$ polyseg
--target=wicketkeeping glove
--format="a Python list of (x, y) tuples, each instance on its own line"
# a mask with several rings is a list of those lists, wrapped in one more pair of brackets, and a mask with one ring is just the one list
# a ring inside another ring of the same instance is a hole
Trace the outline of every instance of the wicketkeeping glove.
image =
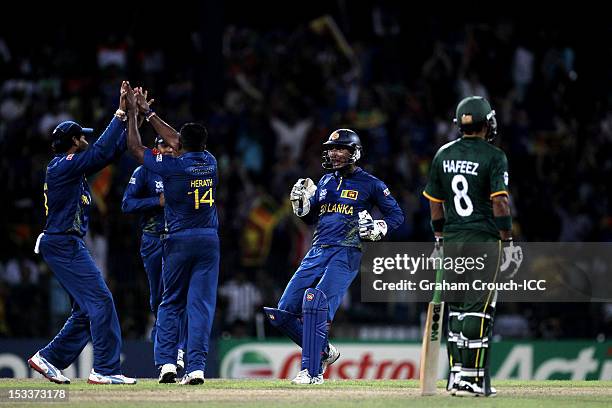
[(518, 271), (523, 261), (523, 256), (522, 249), (519, 245), (514, 245), (512, 239), (502, 240), (502, 247), (500, 271), (505, 278), (510, 279), (514, 277)]
[(359, 234), (361, 239), (373, 241), (377, 241), (381, 239), (387, 232), (387, 223), (383, 220), (374, 220), (368, 212), (367, 210), (362, 210), (364, 211), (359, 212), (359, 222), (358, 220), (359, 228)]
[(293, 211), (297, 216), (302, 217), (308, 214), (310, 210), (310, 199), (316, 192), (317, 188), (313, 181), (309, 178), (300, 178), (294, 185), (291, 191), (290, 196), (291, 204), (292, 202)]

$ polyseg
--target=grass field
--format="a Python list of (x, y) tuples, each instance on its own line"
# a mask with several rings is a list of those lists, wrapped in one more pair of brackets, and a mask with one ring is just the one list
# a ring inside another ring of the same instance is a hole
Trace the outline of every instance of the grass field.
[(31, 379), (22, 380), (0, 379), (0, 406), (26, 407), (31, 406), (41, 407), (41, 402), (8, 402), (7, 395), (9, 389), (55, 389), (62, 387), (69, 390), (69, 401), (50, 405), (54, 406), (105, 407), (195, 406), (216, 407), (294, 407), (307, 406), (336, 408), (353, 406), (390, 408), (395, 407), (461, 408), (490, 407), (612, 407), (612, 382), (596, 381), (498, 381), (494, 383), (498, 391), (498, 396), (494, 398), (454, 398), (447, 395), (443, 389), (443, 383), (439, 382), (439, 392), (437, 396), (419, 397), (418, 381), (382, 380), (330, 380), (320, 386), (294, 386), (287, 380), (229, 380), (211, 379), (201, 386), (181, 386), (173, 384), (159, 384), (154, 380), (140, 380), (136, 386), (110, 386), (90, 385), (80, 379), (67, 386), (57, 386), (45, 380)]

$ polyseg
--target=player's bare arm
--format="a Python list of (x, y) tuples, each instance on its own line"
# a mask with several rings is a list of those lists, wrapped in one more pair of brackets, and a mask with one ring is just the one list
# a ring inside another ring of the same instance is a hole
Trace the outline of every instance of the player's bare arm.
[(127, 103), (128, 127), (128, 131), (127, 144), (129, 152), (135, 157), (139, 164), (144, 163), (144, 153), (146, 148), (142, 143), (140, 134), (138, 128), (138, 108), (134, 91), (130, 86), (125, 94)]
[(154, 99), (147, 101), (148, 92), (141, 88), (137, 88), (135, 94), (139, 112), (141, 112), (148, 122), (150, 122), (157, 134), (161, 136), (167, 145), (173, 148), (174, 151), (179, 151), (180, 149), (179, 133), (171, 126), (160, 118), (149, 106), (154, 102)]
[(158, 115), (154, 114), (149, 117), (149, 121), (152, 125), (157, 133), (163, 138), (165, 143), (172, 147), (175, 151), (179, 151), (180, 149), (179, 134), (174, 128), (164, 121), (158, 116)]
[[(494, 217), (510, 217), (511, 215), (508, 196), (504, 194), (505, 195), (499, 195), (492, 198), (492, 204)], [(500, 233), (502, 240), (507, 240), (512, 238), (512, 231), (505, 229), (500, 229)]]
[(444, 220), (444, 210), (443, 203), (435, 202), (430, 200), (430, 212), (432, 224), (434, 227), (434, 234), (436, 238), (440, 238), (444, 235), (442, 230), (444, 225), (445, 218)]

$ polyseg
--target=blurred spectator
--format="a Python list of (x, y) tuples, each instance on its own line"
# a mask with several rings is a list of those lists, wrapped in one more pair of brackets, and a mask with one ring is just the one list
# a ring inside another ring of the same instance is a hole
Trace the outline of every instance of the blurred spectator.
[[(197, 13), (169, 10), (163, 33), (149, 30), (147, 10), (127, 7), (126, 14), (141, 15), (127, 27), (111, 25), (99, 28), (96, 45), (76, 27), (60, 25), (52, 15), (39, 22), (42, 30), (49, 25), (44, 42), (28, 42), (8, 29), (0, 38), (0, 167), (7, 199), (0, 201), (0, 262), (7, 266), (0, 270), (0, 335), (47, 337), (70, 307), (66, 299), (59, 299), (57, 283), (28, 256), (45, 219), (43, 189), (45, 167), (50, 158), (49, 132), (59, 121), (70, 118), (89, 123), (101, 134), (105, 118), (113, 113), (118, 83), (127, 76), (150, 89), (157, 108), (177, 127), (190, 120), (202, 121), (210, 128), (209, 149), (217, 155), (221, 182), (217, 194), (220, 224), (222, 297), (227, 301), (226, 325), (233, 325), (235, 334), (252, 334), (253, 314), (260, 303), (278, 298), (310, 238), (311, 230), (287, 211), (287, 194), (298, 177), (321, 177), (321, 144), (333, 129), (346, 126), (359, 132), (365, 148), (362, 164), (386, 180), (405, 213), (407, 221), (389, 239), (411, 241), (431, 241), (428, 203), (420, 197), (433, 155), (439, 146), (458, 137), (452, 122), (456, 102), (468, 94), (489, 97), (501, 122), (497, 141), (508, 154), (517, 240), (612, 241), (612, 217), (609, 182), (612, 177), (612, 108), (610, 93), (612, 49), (578, 41), (569, 24), (554, 27), (502, 21), (468, 24), (440, 17), (414, 20), (390, 3), (348, 4), (332, 16), (324, 13), (309, 21), (301, 16), (281, 22), (266, 20), (256, 24), (228, 6), (224, 32), (212, 33), (202, 26)], [(121, 194), (136, 163), (124, 157), (113, 170), (96, 176), (96, 218), (101, 225), (92, 226), (89, 246), (113, 291), (127, 337), (146, 337), (148, 288), (133, 232), (137, 220), (120, 215)], [(508, 315), (502, 328), (513, 336), (525, 334), (524, 315), (534, 336), (555, 338), (566, 334), (560, 328), (573, 326), (566, 312), (572, 305), (555, 304), (546, 309), (547, 316), (535, 314), (530, 304)], [(346, 298), (341, 333), (357, 333), (356, 327), (375, 323), (401, 324), (396, 315), (418, 316), (421, 305), (379, 308), (361, 302), (357, 292)], [(243, 267), (258, 274), (254, 284), (242, 274), (224, 282), (223, 277)], [(591, 38), (606, 38), (608, 25), (593, 25)], [(587, 325), (575, 328), (575, 337), (593, 335)], [(39, 324), (16, 319), (19, 314), (46, 320)], [(32, 290), (34, 302), (24, 303), (17, 296)], [(145, 123), (142, 134), (151, 141), (154, 135)], [(219, 38), (219, 44), (200, 45), (206, 38)], [(206, 92), (218, 87), (219, 95)]]
[(240, 329), (242, 334), (243, 325), (250, 326), (254, 321), (254, 315), (259, 310), (262, 305), (262, 298), (260, 290), (252, 283), (246, 279), (246, 275), (244, 271), (239, 271), (234, 278), (221, 285), (218, 292), (220, 297), (224, 298), (227, 306), (225, 313), (225, 325), (232, 331)]

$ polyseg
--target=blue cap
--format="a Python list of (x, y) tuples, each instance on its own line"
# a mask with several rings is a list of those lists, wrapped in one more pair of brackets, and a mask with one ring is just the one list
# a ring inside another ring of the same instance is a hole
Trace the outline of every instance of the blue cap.
[(83, 128), (77, 123), (73, 121), (64, 121), (57, 125), (52, 134), (53, 140), (63, 140), (70, 139), (74, 136), (78, 138), (81, 134), (85, 134), (85, 135), (93, 133), (93, 128)]

